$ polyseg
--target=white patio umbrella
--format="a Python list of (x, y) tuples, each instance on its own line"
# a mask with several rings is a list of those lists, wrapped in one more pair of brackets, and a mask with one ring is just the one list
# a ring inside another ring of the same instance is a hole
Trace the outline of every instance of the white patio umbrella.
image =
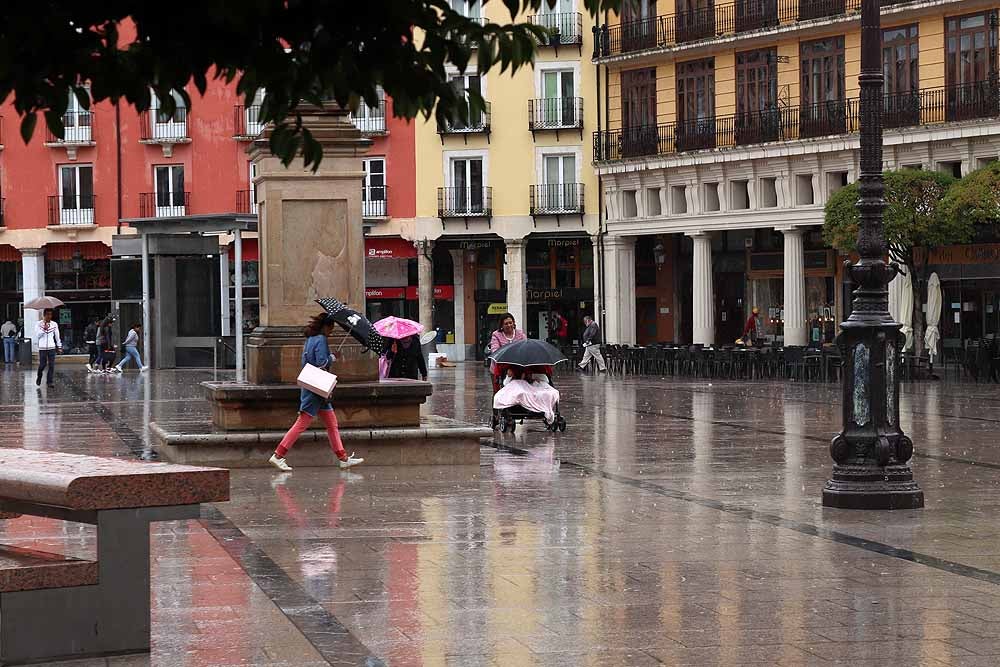
[(903, 350), (909, 349), (913, 344), (912, 311), (913, 303), (911, 278), (908, 270), (905, 275), (900, 273), (889, 283), (889, 310), (894, 320), (902, 325), (901, 330), (906, 339)]
[(938, 327), (940, 320), (942, 305), (942, 296), (939, 277), (936, 272), (931, 274), (928, 284), (928, 291), (926, 307), (926, 327), (924, 337), (924, 342), (927, 349), (932, 363), (937, 355), (937, 346), (940, 339), (940, 332)]

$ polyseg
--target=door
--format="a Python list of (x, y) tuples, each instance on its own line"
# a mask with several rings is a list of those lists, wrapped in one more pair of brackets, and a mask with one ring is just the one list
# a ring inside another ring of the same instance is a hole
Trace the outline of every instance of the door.
[(918, 26), (913, 25), (889, 28), (882, 31), (882, 63), (885, 91), (883, 117), (883, 127), (890, 128), (917, 125), (920, 120), (919, 85), (919, 59)]
[(576, 110), (575, 83), (573, 70), (544, 71), (542, 77), (544, 99), (543, 104), (544, 122), (546, 127), (573, 127), (577, 126)]
[(557, 0), (550, 8), (549, 2), (542, 2), (536, 20), (538, 25), (544, 27), (553, 33), (563, 36), (562, 40), (576, 39), (577, 28), (576, 19), (577, 15), (574, 11), (574, 0)]
[[(464, 75), (460, 74), (451, 76), (450, 82), (456, 93), (456, 95), (463, 96), (468, 100), (468, 93), (471, 91), (481, 95), (482, 91), (481, 86), (481, 78), (477, 75)], [(472, 116), (470, 111), (470, 116), (468, 121), (457, 119), (452, 123), (452, 127), (457, 130), (470, 130), (482, 128), (484, 124), (482, 113)]]
[(452, 184), (449, 204), (451, 209), (458, 215), (481, 215), (484, 211), (483, 158), (453, 158), (451, 165), (451, 172)]
[(155, 197), (155, 216), (161, 217), (184, 216), (186, 209), (184, 186), (184, 165), (167, 165), (154, 167)]
[(657, 36), (656, 4), (655, 0), (625, 0), (622, 4), (621, 35), (621, 49), (623, 53), (638, 50), (654, 47), (666, 37), (663, 35)]
[(743, 32), (777, 26), (778, 20), (777, 0), (736, 0), (736, 32)]
[(676, 43), (683, 43), (711, 37), (715, 35), (715, 10), (713, 0), (675, 0), (675, 7)]
[(93, 169), (92, 165), (73, 165), (71, 166), (61, 166), (59, 170), (60, 189), (59, 204), (59, 224), (94, 224), (94, 206)]
[(162, 106), (158, 97), (153, 93), (153, 111), (150, 115), (152, 126), (153, 139), (183, 138), (187, 136), (186, 129), (186, 108), (182, 97), (175, 90), (170, 93), (175, 103), (175, 108), (172, 114), (168, 114), (162, 110)]
[(256, 136), (260, 134), (263, 129), (263, 125), (260, 119), (260, 109), (266, 93), (264, 89), (259, 89), (255, 94), (251, 104), (244, 110), (246, 133), (249, 136)]
[(678, 151), (712, 148), (715, 146), (715, 129), (714, 106), (715, 97), (714, 78), (714, 59), (711, 58), (677, 64), (677, 109), (676, 142)]
[(557, 211), (575, 211), (579, 209), (576, 178), (576, 161), (575, 154), (544, 155), (544, 185), (542, 189), (542, 200), (539, 204), (542, 209)]
[(658, 154), (659, 150), (656, 99), (656, 68), (651, 68), (624, 71), (621, 75), (622, 101), (622, 153), (624, 157)]
[(736, 53), (737, 94), (736, 143), (740, 145), (758, 143), (777, 140), (780, 136), (781, 118), (777, 102), (777, 55), (775, 48)]
[(253, 162), (248, 163), (249, 179), (249, 213), (258, 214), (258, 207), (256, 199), (256, 187), (255, 180), (257, 176), (257, 164)]
[[(75, 94), (70, 90), (67, 111), (63, 118), (64, 124), (64, 142), (85, 143), (92, 141), (92, 115), (90, 111), (83, 108)], [(89, 97), (89, 86), (86, 90)]]
[(801, 76), (800, 135), (803, 138), (846, 133), (845, 66), (844, 38), (840, 36), (800, 43)]
[(946, 22), (946, 96), (947, 120), (952, 121), (968, 120), (996, 115), (996, 83), (997, 37), (996, 30), (991, 24), (989, 12), (958, 17), (947, 17)]
[(368, 158), (363, 160), (364, 175), (362, 193), (363, 218), (381, 218), (387, 216), (387, 201), (385, 163), (385, 158)]

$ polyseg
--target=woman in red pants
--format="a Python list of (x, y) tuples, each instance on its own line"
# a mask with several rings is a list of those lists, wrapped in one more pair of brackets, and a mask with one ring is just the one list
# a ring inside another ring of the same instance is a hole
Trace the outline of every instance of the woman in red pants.
[[(364, 459), (347, 455), (340, 437), (337, 419), (329, 399), (305, 389), (301, 389), (299, 414), (297, 419), (282, 439), (269, 461), (272, 465), (285, 472), (293, 470), (285, 460), (285, 455), (318, 414), (325, 425), (332, 450), (339, 460), (340, 468), (345, 469), (363, 463)], [(334, 324), (325, 313), (313, 317), (303, 334), (307, 337), (301, 358), (302, 366), (309, 364), (326, 370), (335, 359), (329, 349), (327, 338), (333, 330)]]

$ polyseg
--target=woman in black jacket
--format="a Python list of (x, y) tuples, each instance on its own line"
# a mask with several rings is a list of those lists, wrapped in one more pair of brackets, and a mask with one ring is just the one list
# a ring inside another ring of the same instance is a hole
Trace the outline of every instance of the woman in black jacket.
[(415, 335), (394, 342), (391, 348), (385, 355), (389, 364), (388, 378), (401, 378), (418, 379), (418, 372), (421, 380), (427, 380), (427, 370), (421, 347), (419, 336)]

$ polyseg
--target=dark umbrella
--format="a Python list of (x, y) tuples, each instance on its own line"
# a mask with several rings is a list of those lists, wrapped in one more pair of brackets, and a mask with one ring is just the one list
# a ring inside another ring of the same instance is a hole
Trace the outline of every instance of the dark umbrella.
[(328, 319), (342, 327), (347, 333), (365, 347), (370, 349), (378, 355), (382, 354), (385, 347), (383, 338), (375, 329), (371, 322), (361, 314), (334, 298), (324, 298), (315, 300), (328, 312)]
[(559, 349), (545, 341), (532, 339), (528, 339), (506, 345), (494, 353), (490, 357), (495, 363), (526, 367), (531, 366), (550, 366), (568, 360)]

